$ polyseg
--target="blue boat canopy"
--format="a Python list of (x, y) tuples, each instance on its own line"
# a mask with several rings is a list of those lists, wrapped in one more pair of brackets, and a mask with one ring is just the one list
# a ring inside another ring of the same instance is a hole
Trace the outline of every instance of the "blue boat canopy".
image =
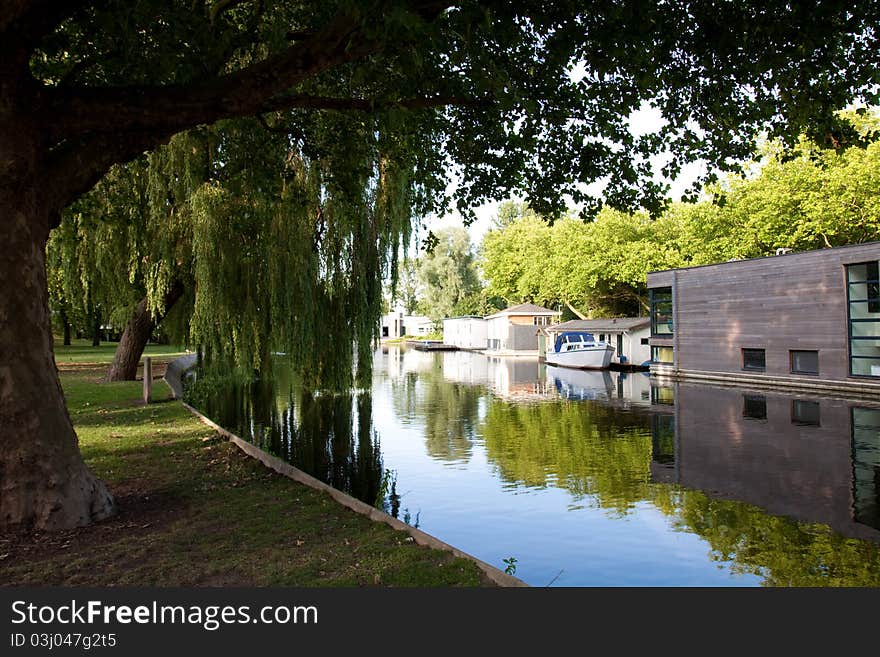
[(555, 344), (555, 351), (559, 352), (563, 344), (573, 342), (596, 342), (593, 334), (585, 332), (564, 332), (558, 335)]

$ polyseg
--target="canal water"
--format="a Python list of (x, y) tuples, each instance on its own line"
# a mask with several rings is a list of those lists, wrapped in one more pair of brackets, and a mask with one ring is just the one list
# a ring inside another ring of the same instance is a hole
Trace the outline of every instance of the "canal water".
[(880, 403), (680, 383), (663, 388), (643, 373), (589, 372), (547, 366), (532, 358), (495, 358), (468, 352), (427, 353), (388, 346), (375, 353), (372, 391), (349, 395), (304, 394), (279, 361), (271, 379), (225, 388), (202, 403), (202, 410), (224, 426), (321, 479), (536, 586), (880, 586)]

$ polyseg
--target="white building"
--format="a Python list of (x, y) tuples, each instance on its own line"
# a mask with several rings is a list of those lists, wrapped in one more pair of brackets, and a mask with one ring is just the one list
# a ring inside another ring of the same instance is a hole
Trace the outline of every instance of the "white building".
[(568, 331), (581, 331), (591, 333), (600, 341), (606, 341), (615, 347), (613, 362), (624, 363), (631, 365), (641, 365), (651, 359), (649, 340), (650, 334), (650, 318), (625, 318), (574, 320), (547, 327), (548, 340), (547, 345), (548, 349), (552, 347), (558, 334)]
[(463, 317), (447, 318), (443, 320), (443, 340), (444, 344), (464, 349), (483, 350), (487, 348), (487, 333), (488, 329), (486, 319), (476, 316), (461, 316)]
[(538, 346), (537, 327), (546, 327), (557, 321), (561, 313), (529, 303), (525, 303), (510, 307), (504, 310), (486, 317), (487, 323), (487, 334), (488, 350), (496, 352), (529, 355), (538, 355)]
[(382, 339), (389, 338), (399, 338), (406, 335), (413, 336), (424, 336), (433, 332), (433, 321), (424, 316), (405, 314), (405, 310), (400, 307), (395, 307), (393, 311), (381, 317), (381, 331), (380, 336)]

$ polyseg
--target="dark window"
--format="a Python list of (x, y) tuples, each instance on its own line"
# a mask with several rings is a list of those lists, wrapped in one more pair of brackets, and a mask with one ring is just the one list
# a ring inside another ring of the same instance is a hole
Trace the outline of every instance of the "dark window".
[(792, 373), (805, 374), (819, 374), (818, 351), (796, 350), (790, 350), (791, 370)]
[(762, 395), (743, 395), (743, 417), (759, 420), (766, 420), (767, 414), (766, 397)]
[(650, 290), (651, 324), (651, 335), (660, 337), (673, 335), (673, 303), (671, 286), (663, 288), (655, 288)]
[(766, 367), (765, 349), (748, 349), (744, 348), (742, 351), (743, 369), (753, 371), (764, 371)]
[(853, 479), (852, 493), (853, 497), (853, 515), (856, 522), (880, 529), (880, 410), (872, 408), (851, 408)]
[(878, 267), (878, 262), (870, 262), (865, 264), (866, 272), (868, 308), (869, 312), (876, 313), (880, 312), (880, 267)]
[(642, 346), (643, 345), (648, 345), (649, 343), (649, 338), (641, 338), (640, 342)]
[(791, 404), (791, 417), (792, 423), (809, 426), (820, 426), (820, 407), (819, 402), (813, 401), (800, 400), (794, 399)]

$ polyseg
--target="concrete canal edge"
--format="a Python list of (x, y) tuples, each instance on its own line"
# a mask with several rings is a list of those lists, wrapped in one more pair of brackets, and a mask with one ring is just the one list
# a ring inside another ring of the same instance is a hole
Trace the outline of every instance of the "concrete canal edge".
[(186, 408), (203, 422), (231, 441), (245, 453), (280, 474), (312, 488), (326, 493), (340, 504), (376, 522), (382, 522), (399, 531), (405, 532), (419, 545), (449, 552), (458, 557), (472, 561), (483, 571), (490, 580), (502, 587), (529, 587), (525, 582), (427, 533), (409, 525), (376, 508), (326, 484), (286, 462), (268, 453), (221, 427), (196, 409), (182, 401), (183, 388), (182, 375), (196, 363), (196, 354), (187, 354), (168, 364), (164, 379), (171, 389), (174, 396)]

